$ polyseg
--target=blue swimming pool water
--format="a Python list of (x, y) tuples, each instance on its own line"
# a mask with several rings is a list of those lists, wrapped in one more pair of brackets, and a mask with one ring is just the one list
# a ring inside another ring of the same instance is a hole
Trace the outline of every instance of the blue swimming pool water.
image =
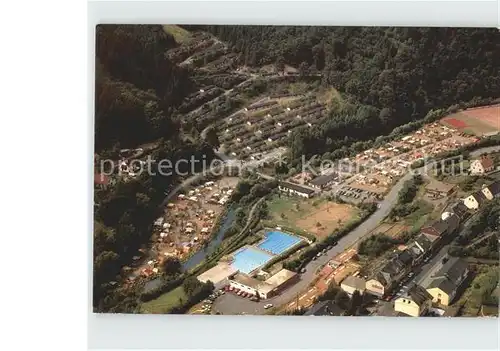
[(273, 256), (254, 248), (250, 247), (245, 247), (233, 255), (234, 259), (231, 265), (243, 273), (248, 274), (257, 268), (263, 265), (267, 262), (272, 259)]
[(279, 231), (266, 232), (266, 239), (257, 246), (259, 248), (275, 255), (278, 255), (286, 251), (301, 241), (301, 239), (295, 236), (290, 235)]

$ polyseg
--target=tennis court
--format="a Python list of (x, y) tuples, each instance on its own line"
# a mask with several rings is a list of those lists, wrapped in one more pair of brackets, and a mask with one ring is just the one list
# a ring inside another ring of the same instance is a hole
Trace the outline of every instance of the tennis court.
[(248, 274), (258, 268), (262, 266), (274, 257), (269, 254), (255, 248), (248, 246), (237, 251), (233, 256), (233, 261), (231, 264), (231, 266), (237, 269), (242, 273)]
[(303, 239), (278, 231), (272, 231), (266, 233), (266, 237), (264, 241), (260, 243), (257, 247), (274, 255), (279, 255), (291, 248), (301, 241)]

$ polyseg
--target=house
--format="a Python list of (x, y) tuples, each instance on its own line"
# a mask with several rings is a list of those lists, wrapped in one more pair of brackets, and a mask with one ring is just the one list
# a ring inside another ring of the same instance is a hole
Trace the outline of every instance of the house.
[(430, 236), (425, 234), (421, 234), (415, 239), (414, 243), (424, 254), (428, 252), (432, 249), (433, 243), (437, 238), (433, 236)]
[(310, 186), (320, 190), (329, 187), (334, 184), (336, 179), (337, 179), (338, 175), (337, 173), (333, 172), (334, 173), (323, 175), (321, 175), (315, 178), (311, 181), (309, 182)]
[(482, 175), (489, 172), (493, 171), (494, 167), (494, 161), (488, 156), (482, 156), (482, 157), (470, 163), (470, 174), (473, 175)]
[(443, 220), (439, 220), (433, 223), (432, 225), (422, 228), (420, 232), (423, 234), (426, 234), (430, 236), (441, 237), (451, 234), (459, 227), (460, 221), (458, 216), (452, 215)]
[(392, 260), (384, 266), (377, 276), (377, 280), (384, 286), (384, 290), (387, 291), (391, 290), (402, 278), (404, 276), (408, 273), (411, 267), (410, 265), (406, 266), (400, 261), (397, 258)]
[(373, 295), (379, 298), (383, 297), (385, 294), (385, 289), (383, 284), (382, 284), (377, 277), (370, 279), (366, 282), (366, 293)]
[(396, 312), (400, 312), (406, 315), (416, 317), (422, 316), (428, 312), (432, 305), (432, 297), (422, 286), (416, 285), (409, 289), (407, 295), (401, 297), (395, 300), (394, 309)]
[(467, 262), (460, 258), (456, 257), (451, 257), (431, 278), (430, 283), (428, 283), (426, 287), (427, 291), (432, 297), (434, 302), (446, 306), (450, 304), (455, 296), (457, 291), (469, 273)]
[(492, 200), (497, 197), (500, 196), (500, 181), (497, 181), (487, 186), (483, 187), (483, 189), (481, 190), (486, 199), (491, 200)]
[(470, 195), (466, 198), (463, 201), (464, 204), (468, 209), (477, 210), (487, 199), (484, 193), (480, 190)]
[(366, 289), (366, 282), (363, 278), (351, 275), (343, 280), (341, 284), (341, 289), (351, 296), (356, 291), (357, 291), (362, 295), (363, 295)]
[(290, 195), (297, 195), (302, 197), (309, 198), (313, 196), (315, 191), (315, 190), (296, 184), (288, 182), (280, 182), (278, 187), (280, 191), (284, 192)]
[(339, 307), (334, 301), (322, 301), (313, 305), (304, 315), (307, 316), (341, 316), (344, 314), (344, 310)]
[(445, 220), (452, 215), (454, 215), (458, 216), (459, 220), (461, 221), (467, 218), (469, 215), (468, 209), (463, 202), (458, 202), (448, 205), (446, 208), (443, 212), (441, 218), (443, 220)]

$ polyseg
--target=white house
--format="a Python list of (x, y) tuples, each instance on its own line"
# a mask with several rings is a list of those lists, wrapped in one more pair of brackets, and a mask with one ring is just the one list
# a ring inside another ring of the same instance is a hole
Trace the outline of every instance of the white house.
[(485, 202), (486, 198), (485, 194), (481, 191), (472, 194), (463, 200), (464, 205), (468, 208), (474, 210), (476, 210)]
[(493, 170), (494, 168), (494, 164), (493, 160), (489, 157), (488, 156), (484, 156), (474, 161), (470, 164), (470, 171), (471, 175), (481, 175), (489, 172)]
[(487, 186), (483, 187), (483, 189), (481, 190), (484, 195), (488, 200), (492, 200), (496, 197), (500, 196), (500, 181), (497, 181)]

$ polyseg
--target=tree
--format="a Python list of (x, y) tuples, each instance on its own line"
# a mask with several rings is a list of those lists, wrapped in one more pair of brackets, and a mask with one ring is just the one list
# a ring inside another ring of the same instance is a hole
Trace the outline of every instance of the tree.
[(285, 69), (285, 60), (283, 56), (279, 56), (276, 60), (275, 65), (276, 71), (279, 73), (284, 73)]
[(216, 129), (212, 126), (210, 127), (208, 127), (206, 131), (205, 138), (206, 141), (212, 148), (217, 149), (220, 147), (220, 143), (218, 135)]
[(303, 77), (308, 75), (309, 73), (309, 64), (308, 66), (307, 62), (301, 62), (301, 63), (298, 68), (299, 75)]
[(163, 269), (166, 275), (170, 275), (170, 276), (178, 274), (180, 274), (182, 266), (178, 258), (172, 257), (167, 257), (164, 262), (163, 265)]
[(363, 299), (358, 290), (356, 290), (352, 295), (347, 313), (350, 315), (357, 315), (358, 312), (362, 304), (363, 300)]
[(200, 288), (202, 284), (198, 280), (196, 277), (190, 276), (183, 281), (182, 286), (184, 291), (188, 297), (189, 297), (193, 296), (196, 291)]
[(340, 307), (343, 309), (347, 310), (349, 308), (349, 304), (350, 300), (348, 295), (342, 290), (338, 290), (338, 291), (335, 297), (335, 303)]

